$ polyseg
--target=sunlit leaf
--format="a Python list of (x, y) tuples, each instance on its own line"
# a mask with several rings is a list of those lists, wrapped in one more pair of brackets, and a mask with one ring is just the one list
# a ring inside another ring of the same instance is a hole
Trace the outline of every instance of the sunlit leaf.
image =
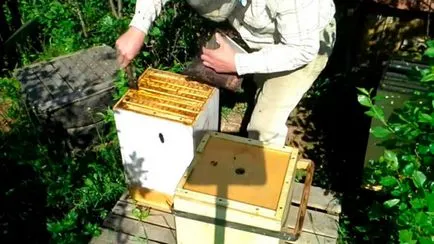
[(367, 107), (371, 107), (371, 102), (368, 96), (364, 95), (358, 95), (358, 102), (362, 105)]
[(371, 131), (374, 136), (378, 138), (384, 138), (390, 135), (392, 133), (389, 130), (383, 127), (379, 127), (379, 126), (377, 127), (373, 127)]
[(355, 88), (363, 94), (367, 96), (369, 96), (370, 95), (368, 91), (364, 88), (361, 88), (357, 87)]
[(417, 199), (412, 199), (410, 202), (411, 206), (416, 209), (424, 208), (426, 205), (426, 203), (424, 199), (423, 199), (415, 198)]
[(413, 233), (412, 234), (411, 230), (400, 230), (399, 233), (399, 239), (401, 243), (412, 243), (413, 239), (412, 241)]
[(427, 178), (426, 178), (425, 174), (420, 171), (415, 171), (412, 176), (413, 182), (417, 188), (422, 188)]
[(386, 177), (382, 177), (380, 181), (380, 184), (387, 187), (394, 186), (398, 184), (398, 180), (395, 177), (391, 176), (384, 176)]
[(388, 208), (391, 208), (398, 204), (400, 201), (399, 199), (391, 199), (389, 200), (388, 200), (384, 202), (384, 206)]
[(429, 57), (432, 58), (434, 57), (434, 48), (432, 47), (430, 47), (426, 49), (424, 53), (424, 55)]

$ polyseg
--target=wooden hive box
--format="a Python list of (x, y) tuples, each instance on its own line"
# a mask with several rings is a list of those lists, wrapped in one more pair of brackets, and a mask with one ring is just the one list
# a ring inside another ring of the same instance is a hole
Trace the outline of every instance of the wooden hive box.
[(13, 75), (20, 81), (25, 99), (32, 113), (45, 128), (51, 133), (46, 136), (52, 139), (59, 138), (66, 140), (75, 148), (85, 148), (93, 143), (99, 142), (98, 132), (104, 129), (104, 118), (97, 114), (105, 111), (114, 104), (113, 95), (118, 68), (115, 49), (105, 45), (101, 45), (44, 61), (39, 62), (17, 69)]
[[(279, 243), (283, 240), (296, 240), (298, 235), (293, 235), (284, 227), (290, 206), (295, 178), (296, 167), (299, 156), (298, 149), (290, 147), (281, 147), (265, 146), (257, 141), (216, 132), (206, 134), (197, 149), (195, 157), (179, 183), (174, 198), (173, 212), (175, 216), (177, 243), (182, 244), (247, 243), (270, 244)], [(305, 209), (308, 197), (304, 194), (300, 209)], [(303, 213), (299, 212), (299, 220), (302, 226)], [(309, 187), (312, 182), (310, 177)]]
[(132, 198), (139, 202), (157, 209), (170, 212), (173, 197), (177, 184), (193, 158), (196, 146), (206, 131), (218, 131), (219, 123), (219, 90), (210, 86), (193, 81), (187, 81), (186, 76), (150, 68), (139, 77), (138, 84), (139, 90), (130, 89), (114, 107), (115, 119), (126, 178)]

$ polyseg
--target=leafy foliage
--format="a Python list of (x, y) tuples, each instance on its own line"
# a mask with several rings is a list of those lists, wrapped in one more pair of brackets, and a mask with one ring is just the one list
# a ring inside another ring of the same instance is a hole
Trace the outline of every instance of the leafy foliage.
[[(0, 90), (1, 105), (6, 100), (10, 105), (5, 113), (0, 109), (0, 114), (11, 121), (11, 130), (0, 132), (0, 148), (2, 153), (0, 161), (2, 179), (11, 174), (18, 177), (14, 180), (8, 181), (2, 184), (2, 192), (6, 192), (5, 201), (9, 214), (0, 218), (1, 226), (7, 226), (3, 233), (15, 241), (21, 237), (23, 242), (83, 243), (100, 232), (100, 225), (116, 201), (125, 190), (124, 178), (113, 114), (110, 108), (102, 115), (106, 124), (111, 128), (107, 134), (100, 133), (99, 143), (78, 154), (71, 153), (64, 146), (61, 138), (47, 138), (44, 128), (34, 120), (22, 99), (19, 82), (12, 78), (6, 77), (1, 79)], [(20, 65), (26, 65), (39, 60), (45, 60), (93, 46), (103, 44), (114, 46), (115, 41), (126, 29), (134, 12), (135, 0), (121, 0), (122, 6), (114, 12), (109, 0), (100, 1), (56, 0), (20, 0), (19, 5), (23, 22), (36, 18), (42, 27), (42, 31), (33, 37), (43, 46), (42, 52), (38, 52), (30, 45), (20, 47)], [(172, 1), (166, 5), (150, 31), (141, 54), (135, 59), (136, 72), (142, 72), (148, 65), (177, 72), (197, 53), (201, 39), (205, 38), (213, 25), (193, 12), (185, 1)], [(117, 88), (113, 99), (118, 99), (128, 90), (125, 73), (121, 71), (115, 84)], [(19, 236), (24, 223), (32, 232), (27, 235)], [(144, 212), (139, 216), (146, 217)]]
[[(372, 97), (372, 92), (359, 87), (358, 102), (368, 108), (367, 115), (381, 122), (382, 126), (373, 128), (371, 132), (374, 136), (382, 140), (381, 145), (385, 147), (384, 154), (377, 160), (373, 160), (369, 163), (365, 178), (368, 184), (381, 186), (381, 191), (386, 199), (382, 203), (381, 211), (370, 210), (370, 220), (387, 219), (394, 227), (396, 235), (391, 239), (403, 243), (434, 243), (434, 129), (434, 78), (434, 66), (420, 71), (420, 82), (427, 90), (416, 92), (413, 98), (407, 102), (388, 119), (381, 108), (375, 104), (375, 100), (384, 99), (379, 97)], [(432, 47), (424, 53), (430, 58), (434, 57)], [(432, 46), (432, 40), (428, 44)]]

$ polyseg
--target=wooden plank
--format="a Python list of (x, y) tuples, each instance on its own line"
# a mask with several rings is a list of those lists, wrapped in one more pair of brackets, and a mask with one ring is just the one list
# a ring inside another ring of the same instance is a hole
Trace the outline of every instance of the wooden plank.
[(117, 232), (109, 229), (103, 228), (102, 227), (101, 233), (100, 235), (93, 238), (92, 239), (89, 243), (90, 244), (161, 244), (161, 242), (157, 242), (150, 240), (143, 239), (139, 237), (120, 232)]
[(73, 91), (72, 87), (66, 82), (64, 80), (57, 72), (56, 66), (55, 68), (52, 63), (46, 63), (42, 65), (41, 65), (38, 70), (35, 70), (41, 82), (50, 92), (52, 94), (56, 97), (66, 96), (69, 93)]
[[(302, 230), (304, 232), (330, 237), (336, 239), (338, 236), (338, 226), (339, 218), (336, 216), (327, 214), (312, 210), (308, 210), (305, 217)], [(299, 209), (297, 206), (291, 206), (287, 219), (285, 226), (286, 226), (292, 229), (295, 227), (297, 216)]]
[(320, 235), (310, 233), (306, 232), (302, 232), (298, 240), (293, 242), (287, 242), (282, 240), (279, 244), (285, 244), (289, 243), (298, 244), (333, 244), (337, 243), (337, 239), (335, 238), (327, 237)]
[[(121, 197), (117, 204), (113, 208), (112, 212), (106, 220), (104, 226), (113, 230), (104, 229), (100, 237), (94, 238), (91, 243), (97, 244), (102, 243), (147, 243), (145, 242), (137, 242), (142, 238), (148, 238), (148, 243), (152, 244), (161, 243), (176, 243), (176, 236), (174, 216), (171, 214), (151, 209), (150, 215), (141, 222), (131, 213), (136, 206), (133, 201), (129, 196), (127, 191)], [(289, 242), (281, 241), (281, 244), (288, 243), (322, 243), (327, 244), (336, 243), (338, 235), (338, 217), (313, 210), (308, 210), (303, 227), (303, 232), (298, 240), (294, 242)], [(289, 215), (286, 226), (290, 228), (294, 228), (298, 207), (293, 205), (289, 211)]]
[[(336, 239), (338, 236), (338, 224), (339, 218), (336, 216), (312, 210), (308, 210), (305, 219), (303, 227), (303, 231), (305, 232), (323, 236), (328, 237), (331, 239)], [(174, 216), (170, 214), (154, 210), (151, 210), (151, 215), (143, 221), (147, 223), (153, 224), (169, 228), (175, 229)], [(123, 216), (126, 216), (132, 219), (136, 219), (138, 218), (132, 215), (132, 210), (136, 207), (133, 203), (125, 201), (119, 201), (113, 209), (113, 213)], [(287, 220), (286, 227), (294, 228), (296, 221), (298, 210), (299, 208), (296, 206), (291, 206)]]
[[(341, 214), (341, 206), (338, 199), (334, 195), (330, 193), (327, 194), (325, 190), (321, 188), (312, 186), (310, 190), (309, 200), (308, 203), (308, 207), (323, 210), (330, 214)], [(298, 204), (300, 204), (302, 194), (304, 185), (300, 183), (296, 183), (294, 187), (292, 202)]]
[(104, 222), (104, 227), (112, 229), (118, 232), (122, 232), (134, 236), (140, 237), (151, 241), (168, 244), (176, 244), (176, 234), (175, 230), (166, 228), (159, 226), (143, 222), (123, 216), (110, 213)]
[[(171, 214), (156, 210), (152, 209), (150, 211), (150, 215), (143, 220), (146, 223), (148, 223), (160, 226), (166, 228), (175, 229), (175, 223), (173, 215)], [(112, 213), (122, 216), (137, 220), (139, 219), (132, 213), (136, 206), (135, 204), (120, 200), (122, 201), (118, 201), (112, 210)]]

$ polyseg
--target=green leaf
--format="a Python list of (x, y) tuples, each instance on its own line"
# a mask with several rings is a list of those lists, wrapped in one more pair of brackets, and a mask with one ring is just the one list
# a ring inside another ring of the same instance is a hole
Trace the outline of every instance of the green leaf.
[(432, 47), (430, 47), (426, 49), (424, 53), (424, 56), (429, 56), (427, 57), (433, 58), (434, 56), (434, 48)]
[(415, 217), (415, 221), (416, 225), (418, 225), (420, 227), (430, 226), (430, 222), (428, 216), (423, 212), (419, 212), (417, 213), (416, 213)]
[(408, 163), (403, 169), (403, 173), (407, 176), (411, 176), (413, 173), (415, 169), (415, 165), (412, 163)]
[(383, 127), (379, 127), (379, 126), (377, 127), (373, 127), (371, 131), (374, 136), (378, 138), (383, 138), (388, 136), (392, 133), (389, 130)]
[(161, 31), (158, 27), (154, 26), (156, 27), (152, 28), (149, 34), (152, 36), (158, 37), (161, 36)]
[(400, 243), (408, 243), (412, 241), (412, 238), (413, 234), (411, 230), (400, 230), (399, 233), (399, 237)]
[(430, 212), (434, 212), (434, 193), (431, 193), (426, 195), (426, 200), (428, 208), (428, 209)]
[(391, 190), (391, 195), (395, 197), (399, 197), (401, 195), (401, 191), (397, 189), (396, 189), (392, 191)]
[(395, 177), (391, 176), (385, 176), (387, 177), (382, 177), (380, 181), (380, 184), (387, 187), (394, 186), (398, 184), (398, 181)]
[(384, 153), (384, 157), (386, 161), (390, 163), (390, 164), (394, 166), (393, 168), (396, 169), (398, 165), (398, 159), (396, 153), (390, 150), (385, 150)]
[(384, 206), (388, 208), (391, 208), (398, 204), (400, 201), (401, 200), (394, 198), (396, 199), (391, 199), (384, 202)]
[(428, 154), (428, 153), (430, 150), (431, 149), (427, 146), (423, 145), (418, 145), (417, 148), (418, 153), (422, 155), (424, 155)]
[(85, 180), (85, 185), (90, 186), (94, 185), (93, 184), (93, 181), (91, 179), (87, 178)]
[(425, 183), (426, 179), (426, 176), (420, 171), (415, 171), (412, 176), (413, 182), (417, 188), (422, 188), (424, 183)]
[(142, 54), (144, 58), (145, 56), (145, 58), (150, 56), (150, 52), (146, 51), (143, 51)]
[(427, 42), (426, 40), (426, 45), (430, 48), (434, 48), (434, 40), (428, 40)]
[(426, 203), (424, 199), (420, 199), (416, 198), (417, 199), (413, 199), (410, 201), (410, 205), (411, 204), (413, 208), (418, 209), (424, 208), (426, 205)]
[(419, 122), (424, 123), (432, 123), (433, 119), (429, 114), (424, 113), (420, 113), (418, 119)]
[(384, 120), (384, 112), (379, 106), (375, 105), (373, 105), (371, 109), (372, 109), (375, 114), (374, 117), (375, 118), (379, 120)]
[(355, 88), (363, 94), (367, 96), (369, 96), (370, 95), (368, 91), (364, 88), (359, 88), (357, 87)]
[(371, 102), (368, 96), (364, 95), (358, 95), (358, 102), (362, 105), (367, 107), (371, 107)]
[(434, 80), (434, 73), (429, 73), (431, 74), (424, 75), (421, 80), (421, 82), (425, 82)]
[(434, 143), (432, 143), (429, 145), (430, 153), (433, 154), (434, 154)]
[(140, 219), (141, 213), (140, 209), (136, 208), (135, 207), (132, 211), (133, 216), (134, 216), (139, 219)]
[[(408, 209), (407, 203), (406, 205), (404, 202), (401, 202), (399, 205), (399, 210), (402, 211)], [(402, 214), (401, 216), (403, 216)]]
[(375, 113), (373, 111), (370, 110), (365, 112), (363, 113), (367, 115), (370, 117), (375, 117)]
[(358, 232), (362, 233), (366, 233), (367, 231), (366, 226), (355, 226), (355, 228)]
[(427, 237), (419, 237), (419, 239), (418, 239), (420, 244), (433, 244), (434, 242), (434, 237), (431, 238), (431, 239)]

